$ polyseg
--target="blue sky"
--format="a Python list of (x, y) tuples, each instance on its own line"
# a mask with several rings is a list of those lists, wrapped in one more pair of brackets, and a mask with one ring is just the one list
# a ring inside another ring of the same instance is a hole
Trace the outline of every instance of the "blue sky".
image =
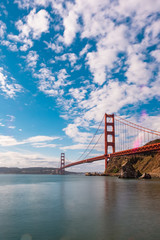
[[(69, 161), (75, 161), (84, 150), (90, 140), (105, 112), (120, 115), (144, 126), (160, 131), (160, 115), (159, 111), (160, 89), (160, 40), (160, 2), (149, 0), (99, 0), (58, 1), (54, 0), (17, 0), (9, 1), (3, 0), (0, 4), (0, 137), (0, 166), (15, 167), (29, 167), (34, 166), (59, 167), (60, 152), (65, 152)], [(78, 166), (71, 169), (78, 171), (87, 171), (104, 170), (104, 162), (99, 162), (88, 165)], [(98, 155), (104, 152), (102, 146), (93, 154)]]

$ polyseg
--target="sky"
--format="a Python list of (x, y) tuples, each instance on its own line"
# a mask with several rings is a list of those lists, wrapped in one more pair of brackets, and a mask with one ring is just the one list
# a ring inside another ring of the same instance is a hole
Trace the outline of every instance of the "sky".
[[(160, 131), (160, 4), (159, 0), (143, 0), (69, 0), (1, 0), (0, 7), (0, 167), (60, 167), (60, 154), (65, 151), (67, 163), (76, 161), (86, 148), (105, 113), (118, 115), (144, 126)], [(104, 171), (104, 161), (94, 163), (75, 166), (67, 170), (76, 171)], [(93, 155), (103, 154), (102, 146)]]

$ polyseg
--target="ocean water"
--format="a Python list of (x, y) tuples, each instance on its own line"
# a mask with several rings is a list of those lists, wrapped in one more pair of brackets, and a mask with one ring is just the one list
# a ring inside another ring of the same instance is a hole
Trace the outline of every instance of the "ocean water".
[(160, 240), (160, 181), (152, 180), (127, 180), (110, 177), (89, 177), (76, 175), (72, 176), (36, 175), (0, 175), (0, 240), (93, 240)]

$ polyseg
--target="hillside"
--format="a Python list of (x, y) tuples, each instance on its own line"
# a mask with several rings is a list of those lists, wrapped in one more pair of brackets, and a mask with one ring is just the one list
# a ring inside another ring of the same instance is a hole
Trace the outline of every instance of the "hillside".
[[(20, 168), (4, 167), (0, 167), (0, 174), (48, 174), (57, 175), (58, 173), (58, 168), (36, 167), (24, 168)], [(72, 174), (80, 174), (80, 173), (65, 171), (65, 175)]]
[[(142, 174), (146, 172), (147, 173), (148, 173), (153, 177), (160, 177), (160, 152), (151, 152), (153, 153), (138, 154), (130, 156), (126, 156), (116, 157), (111, 158), (109, 162), (108, 163), (108, 168), (106, 173), (109, 174), (114, 175), (118, 175), (120, 172), (121, 166), (126, 162), (130, 161), (135, 169), (140, 171)], [(148, 144), (146, 145), (160, 142), (160, 139), (156, 139), (156, 140), (146, 143)]]

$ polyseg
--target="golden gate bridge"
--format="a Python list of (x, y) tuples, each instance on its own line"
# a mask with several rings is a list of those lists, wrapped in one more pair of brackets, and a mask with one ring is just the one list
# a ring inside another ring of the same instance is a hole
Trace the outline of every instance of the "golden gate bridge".
[[(121, 156), (137, 154), (148, 152), (159, 151), (160, 149), (160, 142), (154, 143), (151, 142), (160, 137), (160, 132), (141, 126), (114, 114), (105, 114), (96, 131), (85, 150), (76, 161), (65, 165), (65, 154), (61, 152), (60, 174), (64, 174), (64, 169), (77, 165), (81, 164), (95, 162), (93, 161), (105, 160), (105, 171), (107, 168), (107, 164), (110, 158), (116, 156)], [(97, 146), (99, 151), (103, 149), (104, 153), (100, 155), (88, 158), (96, 148)], [(150, 144), (146, 143), (150, 142)]]

